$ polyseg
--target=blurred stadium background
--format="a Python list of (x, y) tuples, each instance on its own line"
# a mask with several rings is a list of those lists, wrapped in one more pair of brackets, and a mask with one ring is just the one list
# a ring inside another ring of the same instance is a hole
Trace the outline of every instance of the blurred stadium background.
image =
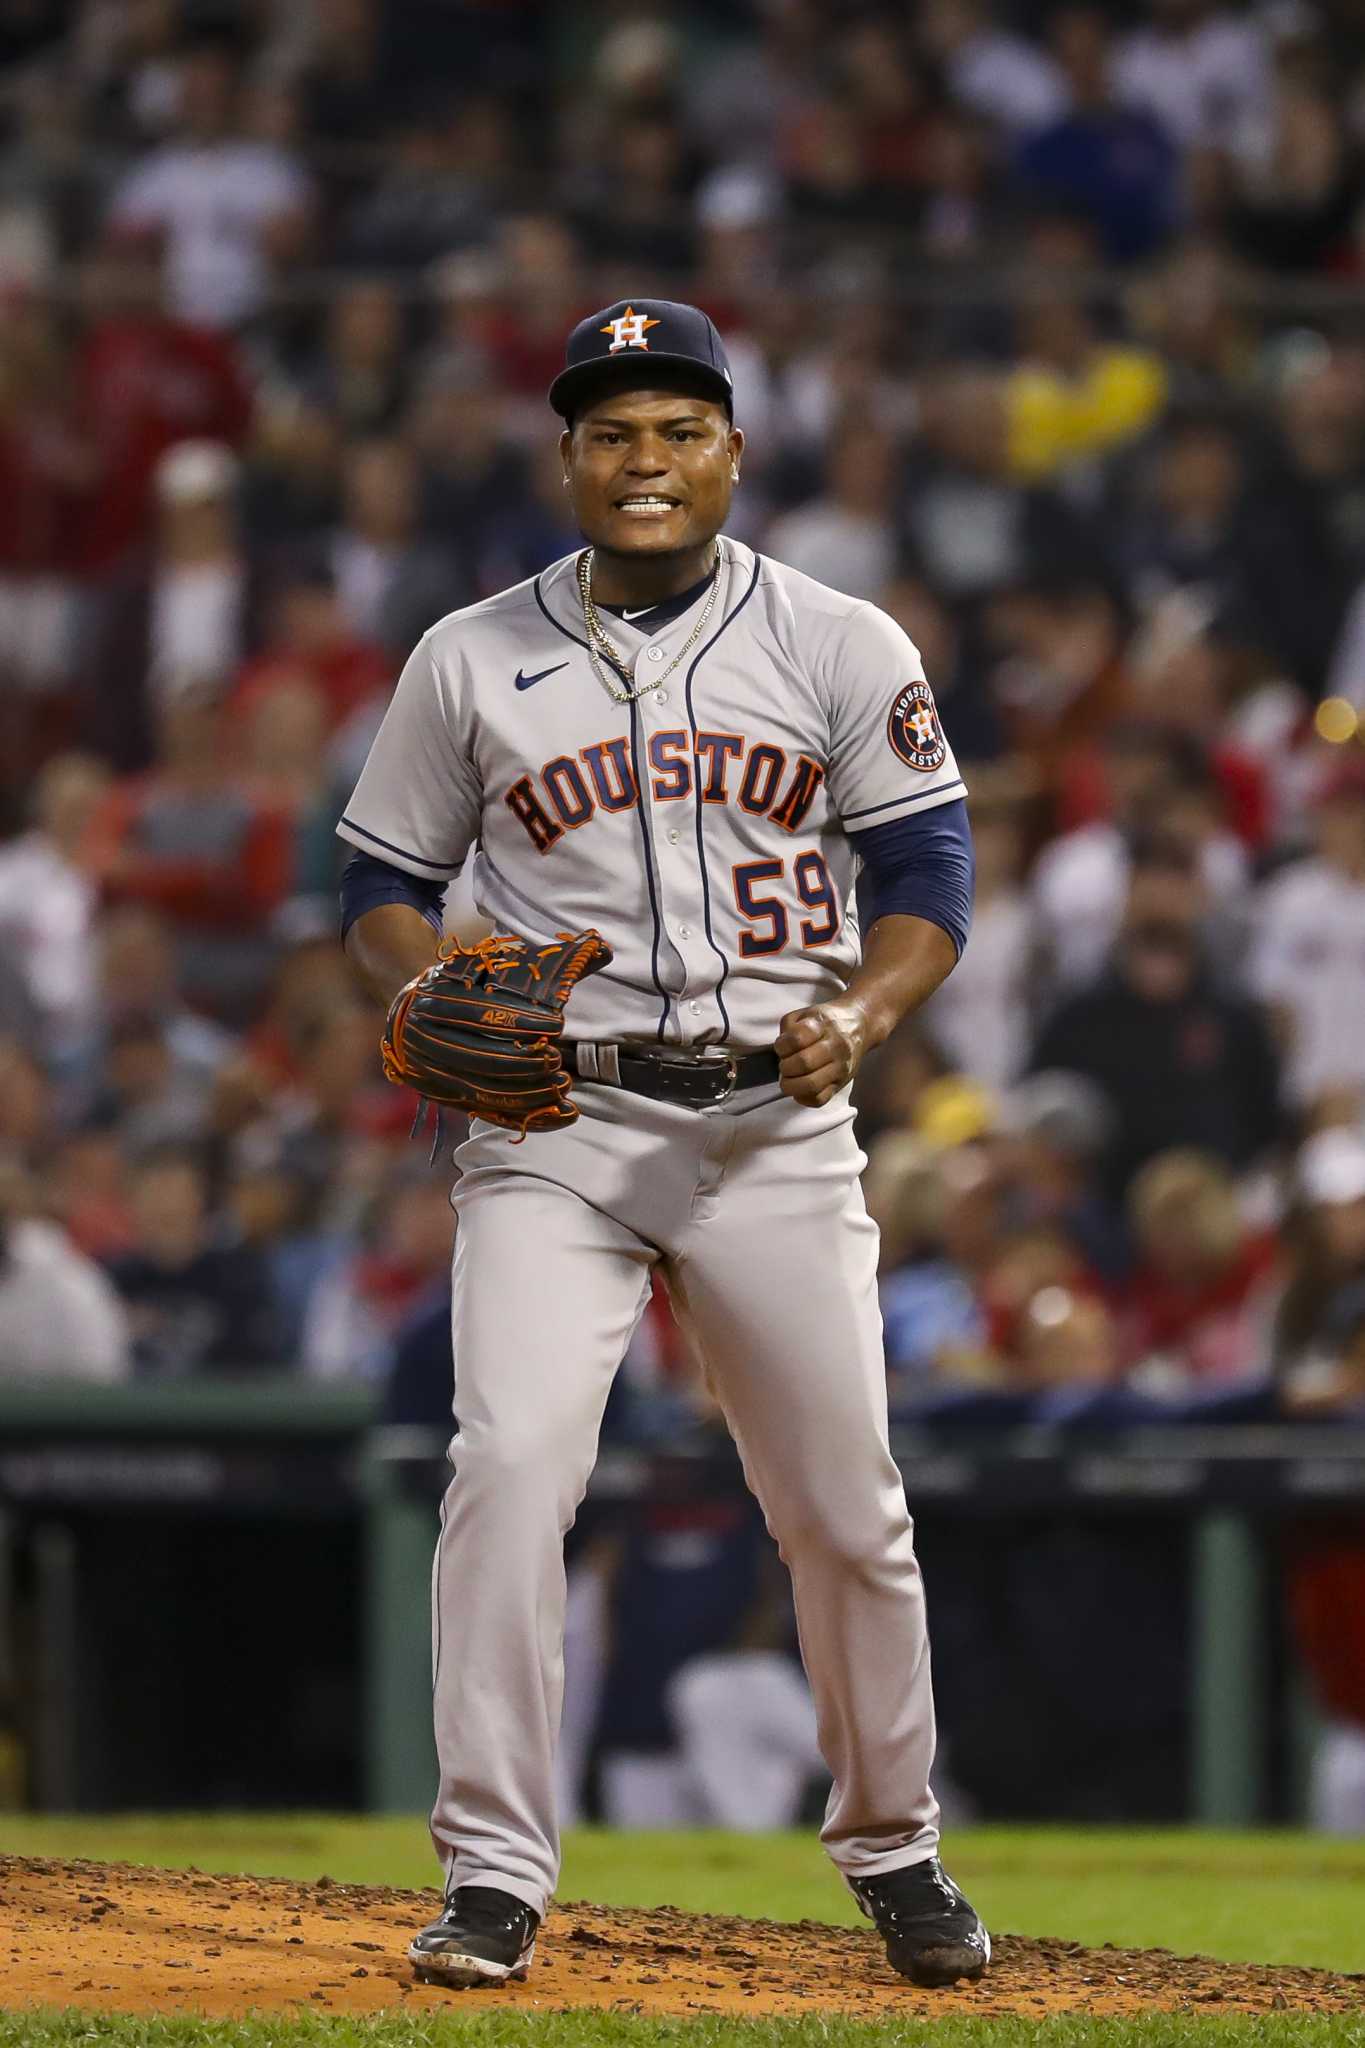
[[(896, 615), (920, 645), (971, 792), (981, 876), (975, 932), (954, 980), (865, 1072), (860, 1115), (882, 1241), (891, 1408), (930, 1589), (950, 1820), (1310, 1824), (1365, 1835), (1365, 489), (1365, 9), (1355, 0), (1085, 5), (708, 0), (648, 6), (505, 0), (2, 0), (0, 51), (0, 1809), (422, 1808), (431, 1792), (425, 1585), (449, 1403), (449, 1169), (428, 1169), (336, 944), (334, 823), (409, 645), (432, 620), (569, 550), (546, 389), (573, 321), (624, 292), (695, 298), (725, 330), (749, 449), (733, 528), (744, 540)], [(818, 1812), (823, 1788), (783, 1579), (662, 1302), (622, 1370), (595, 1488), (571, 1543), (564, 1814), (624, 1827), (780, 1827)]]

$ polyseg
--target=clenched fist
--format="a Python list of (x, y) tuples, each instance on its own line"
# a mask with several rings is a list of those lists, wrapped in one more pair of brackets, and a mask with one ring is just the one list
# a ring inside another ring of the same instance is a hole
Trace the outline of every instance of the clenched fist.
[(813, 1106), (822, 1106), (851, 1081), (871, 1040), (867, 1018), (859, 1004), (845, 999), (792, 1011), (782, 1021), (774, 1047), (779, 1060), (782, 1091), (796, 1101)]

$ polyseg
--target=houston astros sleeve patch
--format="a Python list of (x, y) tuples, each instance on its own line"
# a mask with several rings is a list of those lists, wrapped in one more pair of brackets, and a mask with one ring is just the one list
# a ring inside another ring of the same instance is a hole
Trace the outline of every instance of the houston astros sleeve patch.
[(947, 753), (947, 744), (942, 732), (931, 688), (926, 680), (915, 680), (903, 686), (894, 696), (887, 722), (888, 738), (895, 753), (911, 768), (922, 773), (933, 773), (943, 766)]
[(960, 797), (965, 790), (918, 651), (899, 625), (876, 606), (863, 603), (842, 620), (827, 657), (832, 713), (829, 783), (836, 812), (846, 830), (861, 830)]

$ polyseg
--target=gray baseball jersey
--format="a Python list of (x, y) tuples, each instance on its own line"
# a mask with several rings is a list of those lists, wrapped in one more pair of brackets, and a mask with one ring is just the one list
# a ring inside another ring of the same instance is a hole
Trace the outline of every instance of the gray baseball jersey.
[[(865, 1878), (933, 1855), (939, 1814), (928, 1780), (935, 1739), (923, 1592), (901, 1477), (889, 1451), (874, 1228), (863, 1205), (848, 1089), (820, 1108), (797, 1105), (768, 1083), (702, 1113), (579, 1080), (572, 1128), (525, 1137), (479, 1123), (460, 1150), (453, 1311), (457, 1429), (433, 1576), (434, 1709), (441, 1778), (431, 1826), (448, 1884), (500, 1888), (543, 1912), (558, 1877), (555, 1758), (563, 1690), (564, 1537), (591, 1473), (607, 1392), (658, 1270), (699, 1353), (791, 1574), (823, 1751), (835, 1780), (822, 1837), (841, 1871)], [(407, 665), (339, 831), (355, 845), (425, 879), (451, 877), (477, 844), (473, 899), (491, 923), (534, 939), (596, 925), (616, 950), (612, 968), (577, 984), (567, 1014), (572, 1038), (771, 1046), (785, 1012), (838, 993), (858, 962), (850, 832), (949, 801), (963, 792), (916, 650), (887, 616), (722, 538), (711, 617), (675, 668), (708, 599), (610, 623), (642, 694), (619, 703), (590, 664), (573, 560), (433, 626)]]
[(653, 633), (613, 616), (609, 627), (643, 692), (632, 704), (614, 702), (590, 665), (573, 558), (432, 626), (410, 658), (339, 830), (352, 844), (422, 878), (450, 879), (477, 844), (473, 899), (491, 923), (534, 939), (595, 925), (614, 948), (614, 964), (574, 991), (574, 1036), (770, 1046), (785, 1012), (838, 994), (860, 957), (853, 893), (857, 858), (846, 834), (961, 797), (963, 787), (915, 647), (886, 614), (721, 538), (715, 608), (697, 647), (652, 690), (696, 625), (704, 599)]

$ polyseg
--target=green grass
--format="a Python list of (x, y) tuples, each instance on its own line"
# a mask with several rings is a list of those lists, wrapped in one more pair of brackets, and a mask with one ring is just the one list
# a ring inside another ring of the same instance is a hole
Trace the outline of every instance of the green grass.
[(1128, 2021), (1063, 2018), (1042, 2022), (963, 2015), (927, 2022), (902, 2018), (885, 2024), (853, 2023), (829, 2016), (765, 2022), (711, 2018), (654, 2021), (602, 2012), (553, 2015), (485, 2014), (467, 2018), (442, 2014), (365, 2020), (305, 2016), (297, 2020), (231, 2021), (129, 2018), (68, 2013), (7, 2015), (0, 2011), (0, 2048), (547, 2048), (751, 2048), (893, 2048), (913, 2032), (932, 2039), (932, 2048), (1113, 2048), (1363, 2048), (1365, 2020), (1287, 2015), (1237, 2019), (1159, 2015)]
[[(1365, 1845), (1287, 1833), (1219, 1834), (1184, 1831), (978, 1829), (957, 1833), (947, 1846), (947, 1861), (994, 1930), (1215, 1956), (1226, 1960), (1309, 1965), (1365, 1973)], [(338, 1881), (418, 1887), (437, 1881), (424, 1826), (416, 1817), (210, 1816), (47, 1817), (0, 1815), (0, 1848), (22, 1854), (70, 1856), (312, 1879), (325, 1872)], [(623, 1905), (674, 1904), (684, 1908), (790, 1920), (855, 1921), (858, 1911), (810, 1835), (621, 1834), (583, 1829), (568, 1837), (560, 1896)]]

